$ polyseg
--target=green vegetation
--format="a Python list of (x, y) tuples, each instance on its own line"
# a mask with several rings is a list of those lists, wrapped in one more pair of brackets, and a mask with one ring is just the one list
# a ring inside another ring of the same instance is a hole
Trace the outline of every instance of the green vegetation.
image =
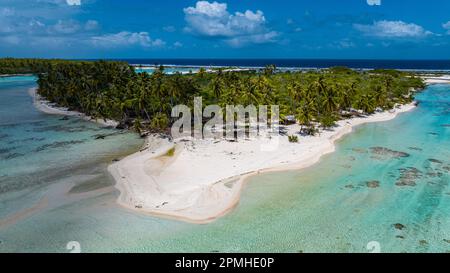
[(289, 142), (294, 143), (298, 143), (299, 139), (298, 140), (298, 136), (294, 135), (289, 135), (288, 138)]
[(169, 149), (164, 156), (170, 157), (174, 156), (175, 152), (175, 147), (174, 147), (170, 149)]
[(106, 118), (120, 121), (122, 128), (133, 128), (139, 131), (166, 131), (174, 120), (170, 116), (172, 107), (181, 103), (192, 107), (194, 97), (199, 96), (203, 97), (203, 105), (217, 104), (223, 107), (227, 105), (279, 105), (282, 119), (294, 115), (301, 126), (301, 132), (305, 134), (315, 134), (319, 128), (332, 128), (337, 120), (359, 114), (371, 114), (378, 110), (392, 109), (397, 104), (409, 103), (413, 100), (414, 90), (424, 88), (423, 80), (411, 73), (392, 70), (379, 70), (359, 72), (343, 67), (337, 67), (316, 71), (276, 73), (275, 66), (269, 66), (262, 71), (225, 72), (219, 69), (214, 73), (207, 73), (202, 69), (201, 73), (185, 75), (166, 75), (162, 66), (153, 74), (137, 73), (126, 63), (101, 61), (93, 62), (46, 60), (23, 60), (5, 59), (0, 61), (1, 73), (33, 72), (38, 74), (39, 94), (61, 106), (76, 110), (98, 118)]
[(0, 59), (0, 74), (34, 74), (43, 73), (47, 72), (52, 65), (62, 64), (66, 64), (75, 63), (75, 61), (62, 60), (54, 59), (50, 60), (40, 59), (20, 59), (8, 58)]

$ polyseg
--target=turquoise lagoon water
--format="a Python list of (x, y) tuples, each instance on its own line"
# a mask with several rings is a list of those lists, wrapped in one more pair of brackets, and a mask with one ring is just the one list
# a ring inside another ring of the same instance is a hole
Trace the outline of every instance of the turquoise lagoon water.
[[(378, 242), (382, 252), (450, 252), (450, 150), (450, 86), (438, 85), (432, 86), (416, 97), (421, 103), (418, 108), (391, 121), (361, 126), (338, 143), (336, 152), (326, 156), (316, 165), (305, 170), (271, 173), (252, 177), (246, 187), (239, 205), (233, 212), (210, 224), (198, 225), (156, 218), (133, 213), (116, 205), (117, 192), (113, 190), (98, 190), (90, 191), (90, 187), (81, 187), (83, 193), (65, 193), (61, 190), (48, 190), (65, 183), (75, 183), (93, 171), (82, 163), (78, 164), (77, 176), (72, 177), (72, 169), (66, 169), (63, 159), (48, 165), (41, 162), (49, 156), (62, 152), (71, 162), (84, 153), (86, 161), (97, 154), (96, 148), (107, 154), (107, 149), (122, 151), (137, 145), (134, 138), (126, 134), (111, 137), (111, 145), (106, 144), (83, 147), (94, 141), (92, 137), (99, 129), (96, 125), (75, 120), (61, 121), (59, 117), (45, 116), (34, 111), (26, 94), (27, 84), (16, 84), (12, 93), (24, 99), (22, 106), (6, 105), (17, 112), (26, 111), (20, 115), (31, 124), (42, 122), (62, 127), (83, 125), (83, 129), (75, 132), (35, 132), (53, 139), (55, 134), (64, 139), (82, 139), (86, 141), (52, 149), (41, 155), (38, 164), (47, 166), (49, 173), (56, 173), (49, 183), (30, 180), (24, 186), (14, 178), (33, 164), (22, 156), (1, 161), (0, 175), (7, 176), (0, 180), (0, 189), (6, 184), (23, 186), (9, 186), (5, 193), (0, 194), (0, 219), (9, 216), (19, 209), (25, 210), (46, 196), (53, 194), (50, 198), (57, 199), (41, 209), (0, 225), (0, 252), (66, 252), (67, 241), (78, 241), (83, 252), (323, 252), (368, 252), (367, 243), (374, 241)], [(0, 135), (9, 135), (0, 140), (3, 148), (7, 142), (29, 137), (1, 126)], [(97, 166), (97, 172), (104, 172), (102, 161), (93, 159), (89, 166)], [(111, 183), (106, 174), (95, 178), (96, 184)], [(25, 132), (28, 127), (44, 128), (49, 126), (25, 124), (21, 132)], [(43, 145), (34, 139), (28, 144), (38, 147)], [(4, 163), (15, 168), (5, 171)], [(125, 138), (130, 145), (123, 147)], [(4, 87), (0, 94), (4, 98)], [(22, 194), (29, 187), (29, 193)]]

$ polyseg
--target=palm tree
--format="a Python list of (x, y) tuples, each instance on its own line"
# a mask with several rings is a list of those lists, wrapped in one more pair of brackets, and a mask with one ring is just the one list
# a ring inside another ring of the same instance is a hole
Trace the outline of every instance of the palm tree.
[(214, 95), (216, 99), (219, 99), (222, 94), (224, 86), (223, 80), (222, 78), (222, 74), (218, 74), (217, 76), (212, 79), (211, 83), (211, 87)]
[(338, 98), (335, 94), (332, 88), (326, 88), (324, 91), (324, 92), (321, 97), (322, 99), (322, 103), (323, 109), (325, 109), (327, 113), (331, 113), (333, 112), (339, 107)]

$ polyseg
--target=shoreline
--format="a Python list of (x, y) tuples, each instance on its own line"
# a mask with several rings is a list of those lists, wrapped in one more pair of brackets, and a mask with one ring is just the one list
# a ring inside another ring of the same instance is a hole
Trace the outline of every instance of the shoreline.
[[(399, 114), (414, 109), (416, 105), (412, 104), (402, 105), (390, 111), (380, 112), (364, 117), (359, 117), (338, 121), (336, 127), (331, 130), (322, 130), (318, 136), (303, 136), (298, 143), (290, 143), (285, 135), (280, 137), (281, 142), (276, 151), (262, 153), (260, 145), (266, 145), (268, 140), (264, 138), (229, 142), (224, 139), (216, 140), (194, 140), (171, 142), (166, 139), (152, 135), (147, 137), (144, 146), (137, 152), (109, 165), (107, 169), (116, 182), (115, 186), (120, 192), (117, 203), (125, 208), (138, 213), (199, 224), (204, 224), (212, 222), (228, 213), (238, 205), (243, 188), (249, 177), (263, 173), (304, 169), (317, 163), (324, 155), (334, 152), (336, 148), (335, 142), (353, 131), (353, 127), (368, 123), (392, 120)], [(116, 126), (115, 121), (95, 120), (81, 113), (57, 107), (53, 104), (41, 98), (36, 92), (37, 87), (28, 91), (33, 98), (35, 107), (42, 112), (59, 115), (74, 116), (106, 126)], [(423, 77), (427, 85), (450, 83), (450, 77), (446, 76), (440, 77)], [(287, 125), (287, 135), (292, 135), (299, 131), (300, 125)], [(176, 147), (174, 156), (164, 156), (173, 147)]]
[(33, 98), (33, 103), (36, 108), (40, 111), (47, 114), (54, 115), (58, 115), (76, 117), (80, 118), (87, 121), (94, 122), (101, 125), (105, 127), (117, 127), (119, 123), (117, 121), (105, 119), (98, 119), (100, 118), (95, 119), (82, 113), (75, 111), (71, 111), (63, 107), (59, 107), (52, 103), (47, 100), (43, 99), (37, 92), (37, 88), (30, 88), (28, 91), (29, 95)]
[(450, 75), (443, 75), (441, 76), (426, 76), (422, 77), (427, 85), (442, 84), (450, 84)]
[[(304, 169), (317, 163), (322, 156), (335, 151), (335, 142), (353, 131), (353, 127), (368, 123), (392, 120), (399, 114), (415, 109), (415, 104), (411, 103), (389, 111), (381, 112), (365, 117), (358, 117), (337, 122), (338, 126), (330, 130), (323, 130), (319, 136), (307, 136), (301, 137), (299, 143), (290, 143), (287, 136), (281, 136), (279, 145), (275, 151), (261, 151), (261, 145), (267, 144), (267, 139), (261, 138), (236, 142), (229, 142), (223, 139), (219, 140), (191, 140), (172, 143), (166, 139), (155, 136), (149, 136), (142, 150), (108, 166), (108, 170), (116, 182), (115, 186), (120, 192), (117, 202), (122, 206), (135, 212), (193, 223), (202, 224), (210, 223), (226, 214), (236, 207), (239, 202), (243, 187), (249, 178), (262, 173)], [(299, 131), (300, 125), (287, 125), (288, 135)], [(166, 156), (167, 151), (176, 147), (174, 156)]]

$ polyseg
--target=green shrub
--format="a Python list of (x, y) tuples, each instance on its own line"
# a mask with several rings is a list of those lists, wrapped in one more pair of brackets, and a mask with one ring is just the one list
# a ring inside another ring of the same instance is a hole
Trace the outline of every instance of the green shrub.
[(167, 116), (165, 114), (161, 113), (157, 113), (152, 119), (151, 123), (151, 127), (154, 129), (159, 130), (165, 130), (169, 125), (169, 120)]
[(294, 143), (298, 143), (299, 139), (298, 141), (298, 136), (293, 135), (289, 135), (291, 136), (288, 136), (289, 142)]
[(170, 149), (166, 152), (165, 156), (171, 157), (174, 156), (175, 152), (175, 147), (174, 147)]

